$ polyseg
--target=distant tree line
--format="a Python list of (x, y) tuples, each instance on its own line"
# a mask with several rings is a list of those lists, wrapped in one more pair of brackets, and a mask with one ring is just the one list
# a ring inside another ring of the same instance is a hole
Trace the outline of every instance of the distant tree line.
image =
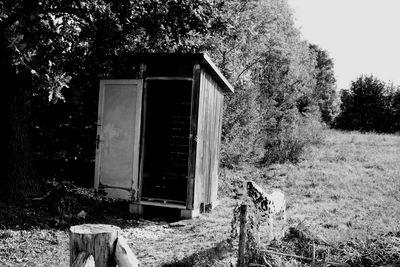
[(335, 127), (346, 130), (357, 130), (365, 132), (373, 131), (378, 132), (391, 133), (400, 132), (400, 87), (396, 87), (392, 85), (388, 85), (371, 75), (369, 76), (361, 76), (351, 83), (350, 89), (341, 91), (341, 96), (340, 113), (336, 119)]
[(35, 195), (43, 189), (41, 182), (46, 178), (68, 179), (91, 186), (93, 179), (99, 79), (127, 77), (128, 55), (134, 52), (208, 52), (235, 87), (235, 94), (226, 97), (226, 105), (224, 113), (221, 160), (224, 165), (232, 166), (244, 161), (258, 161), (263, 164), (297, 160), (307, 144), (320, 141), (323, 124), (331, 125), (338, 110), (333, 62), (326, 51), (303, 40), (299, 31), (294, 25), (292, 12), (286, 0), (165, 0), (122, 0), (118, 1), (104, 0), (41, 1), (5, 0), (0, 5), (0, 65), (4, 86), (3, 122), (5, 137), (2, 141), (6, 150), (7, 160), (1, 174), (2, 191), (8, 194), (27, 196)]

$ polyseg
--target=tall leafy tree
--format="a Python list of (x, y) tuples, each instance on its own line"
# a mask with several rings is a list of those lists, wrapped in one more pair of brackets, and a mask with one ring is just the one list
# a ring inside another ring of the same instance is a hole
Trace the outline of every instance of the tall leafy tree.
[(391, 104), (390, 106), (391, 114), (390, 118), (391, 120), (389, 132), (400, 132), (400, 87), (397, 87), (395, 91), (392, 94)]
[(316, 45), (311, 44), (309, 47), (312, 54), (314, 54), (316, 61), (314, 76), (316, 84), (312, 94), (312, 97), (318, 106), (320, 111), (322, 120), (329, 125), (333, 122), (334, 117), (337, 115), (338, 109), (338, 104), (336, 90), (336, 80), (334, 74), (334, 63), (332, 58), (330, 58), (328, 52), (325, 50), (323, 50)]
[(400, 131), (400, 86), (395, 86), (392, 82), (385, 87), (383, 106), (385, 110), (384, 117), (382, 124), (381, 132), (395, 133)]
[(339, 128), (351, 130), (372, 131), (382, 131), (384, 125), (386, 109), (385, 83), (371, 75), (369, 76), (361, 76), (354, 81), (353, 81), (349, 90), (343, 90), (341, 93), (341, 112), (337, 119), (337, 125)]
[(305, 94), (310, 94), (314, 85), (312, 73), (314, 69), (314, 60), (308, 49), (308, 44), (301, 40), (299, 31), (294, 27), (292, 14), (287, 1), (275, 0), (255, 0), (245, 1), (231, 0), (226, 2), (225, 8), (228, 24), (227, 32), (219, 41), (215, 41), (214, 55), (219, 65), (235, 84), (235, 95), (228, 96), (226, 114), (223, 127), (223, 160), (229, 162), (252, 157), (256, 150), (256, 154), (263, 153), (263, 143), (274, 146), (278, 144), (275, 141), (288, 123), (295, 125), (298, 111), (296, 105), (298, 99)]

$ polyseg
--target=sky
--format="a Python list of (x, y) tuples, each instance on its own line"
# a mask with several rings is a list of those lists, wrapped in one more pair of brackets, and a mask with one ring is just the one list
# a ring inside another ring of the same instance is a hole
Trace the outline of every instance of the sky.
[(330, 57), (334, 59), (336, 77), (338, 89), (350, 88), (351, 81), (356, 80), (359, 76), (372, 74), (377, 78), (387, 83), (391, 82), (395, 85), (400, 85), (400, 0), (288, 0), (289, 4), (294, 11), (295, 26), (300, 29), (304, 39), (328, 51)]

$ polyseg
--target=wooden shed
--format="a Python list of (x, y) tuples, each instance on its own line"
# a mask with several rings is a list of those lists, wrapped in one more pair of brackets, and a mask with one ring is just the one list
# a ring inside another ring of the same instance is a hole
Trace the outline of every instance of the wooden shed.
[(233, 88), (206, 54), (198, 53), (195, 54), (136, 54), (132, 56), (133, 79), (121, 79), (101, 80), (100, 85), (95, 176), (95, 189), (101, 191), (109, 197), (131, 201), (130, 212), (141, 215), (148, 206), (155, 206), (178, 209), (182, 218), (191, 218), (206, 210), (211, 209), (216, 205), (221, 131), (224, 94), (233, 93)]

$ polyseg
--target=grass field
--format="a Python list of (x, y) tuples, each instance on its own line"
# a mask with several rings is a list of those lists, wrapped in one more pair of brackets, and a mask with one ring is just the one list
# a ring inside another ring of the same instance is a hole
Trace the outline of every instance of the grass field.
[[(130, 245), (144, 266), (205, 266), (204, 260), (211, 266), (228, 266), (235, 261), (236, 251), (226, 249), (226, 241), (229, 237), (230, 225), (234, 203), (235, 187), (244, 180), (254, 180), (267, 190), (274, 188), (280, 188), (286, 193), (288, 204), (287, 214), (288, 226), (305, 225), (309, 230), (331, 244), (356, 239), (361, 240), (383, 235), (389, 232), (400, 233), (400, 136), (371, 134), (349, 133), (334, 131), (326, 131), (326, 140), (323, 144), (309, 148), (301, 161), (297, 164), (280, 164), (267, 167), (257, 167), (246, 165), (234, 170), (226, 170), (221, 178), (219, 191), (221, 203), (211, 214), (205, 214), (196, 219), (176, 222), (160, 220), (147, 220), (131, 218), (125, 213), (107, 213), (107, 216), (98, 217), (90, 214), (86, 222), (93, 223), (108, 223), (120, 226)], [(67, 228), (54, 227), (49, 218), (35, 220), (39, 213), (34, 207), (0, 207), (6, 216), (0, 219), (0, 266), (68, 266), (68, 235)]]
[(345, 239), (369, 237), (392, 231), (400, 231), (400, 136), (352, 133), (345, 133), (334, 131), (328, 131), (326, 138), (326, 142), (319, 146), (310, 148), (305, 155), (303, 160), (297, 165), (284, 164), (275, 166), (262, 170), (267, 179), (262, 179), (265, 186), (282, 188), (287, 194), (289, 206), (288, 212), (291, 224), (303, 222), (325, 238), (332, 241), (337, 241)]

